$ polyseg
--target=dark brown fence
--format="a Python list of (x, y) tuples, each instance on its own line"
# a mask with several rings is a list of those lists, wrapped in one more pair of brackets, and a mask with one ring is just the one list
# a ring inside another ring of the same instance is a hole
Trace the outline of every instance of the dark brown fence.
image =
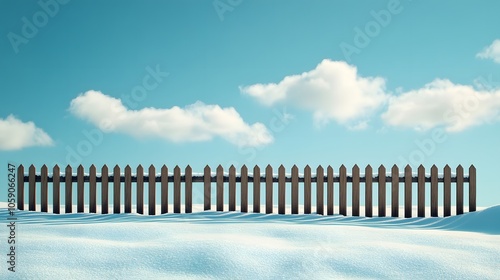
[[(211, 168), (207, 165), (202, 176), (193, 176), (191, 167), (187, 165), (182, 176), (180, 167), (175, 166), (173, 175), (169, 175), (167, 166), (163, 166), (159, 177), (153, 165), (149, 167), (148, 174), (144, 174), (143, 167), (139, 165), (136, 170), (136, 175), (132, 175), (131, 166), (126, 166), (122, 175), (119, 165), (115, 166), (111, 175), (106, 165), (102, 167), (101, 174), (97, 176), (96, 167), (92, 165), (87, 176), (82, 165), (77, 168), (77, 176), (73, 175), (71, 166), (67, 166), (63, 175), (57, 165), (53, 168), (51, 175), (44, 164), (38, 175), (33, 165), (29, 167), (27, 176), (22, 165), (18, 169), (18, 209), (24, 210), (24, 193), (25, 181), (29, 186), (29, 211), (36, 211), (36, 187), (40, 186), (40, 203), (42, 212), (48, 212), (48, 184), (52, 183), (53, 205), (53, 213), (60, 213), (60, 187), (63, 182), (65, 189), (65, 213), (72, 213), (72, 189), (75, 182), (77, 189), (77, 212), (84, 212), (85, 183), (89, 184), (89, 213), (96, 213), (98, 182), (101, 188), (101, 213), (108, 213), (109, 185), (113, 186), (113, 213), (120, 213), (121, 202), (121, 185), (124, 184), (124, 213), (132, 213), (132, 183), (136, 183), (136, 212), (144, 215), (144, 183), (148, 183), (148, 213), (152, 215), (156, 214), (156, 183), (160, 183), (161, 192), (161, 213), (168, 213), (168, 192), (169, 182), (173, 184), (173, 205), (174, 213), (181, 213), (181, 183), (184, 183), (185, 213), (192, 213), (192, 191), (193, 183), (204, 183), (204, 210), (211, 210), (211, 183), (216, 183), (216, 211), (224, 211), (224, 186), (228, 182), (229, 192), (229, 211), (236, 211), (236, 184), (240, 185), (240, 212), (248, 212), (248, 192), (249, 182), (253, 187), (253, 213), (260, 212), (261, 204), (260, 200), (261, 182), (265, 184), (265, 214), (273, 213), (273, 184), (278, 182), (278, 214), (285, 214), (287, 192), (291, 191), (291, 214), (299, 214), (299, 183), (303, 184), (303, 213), (311, 214), (311, 187), (315, 182), (316, 190), (316, 214), (325, 215), (324, 196), (326, 183), (326, 215), (334, 215), (334, 192), (337, 185), (339, 198), (338, 214), (347, 216), (347, 187), (349, 182), (351, 187), (351, 198), (352, 216), (360, 216), (360, 186), (364, 184), (365, 210), (364, 216), (373, 217), (373, 184), (378, 186), (378, 216), (386, 217), (386, 184), (391, 183), (391, 217), (399, 217), (399, 199), (400, 183), (404, 183), (404, 217), (412, 217), (412, 183), (417, 183), (417, 217), (425, 217), (426, 186), (430, 183), (430, 208), (432, 217), (438, 217), (438, 185), (442, 183), (443, 199), (443, 216), (451, 216), (451, 191), (453, 182), (456, 189), (456, 215), (464, 214), (464, 183), (468, 183), (469, 212), (476, 211), (476, 168), (470, 165), (468, 176), (464, 176), (464, 168), (459, 165), (456, 169), (456, 173), (452, 176), (451, 168), (446, 164), (442, 174), (438, 174), (438, 168), (434, 165), (430, 170), (430, 176), (426, 176), (424, 166), (419, 166), (417, 176), (413, 175), (411, 166), (406, 166), (402, 177), (397, 166), (393, 166), (389, 175), (382, 164), (378, 169), (378, 174), (374, 177), (371, 165), (366, 166), (364, 176), (360, 176), (360, 169), (356, 164), (352, 169), (352, 175), (348, 176), (346, 167), (342, 165), (336, 174), (331, 166), (326, 167), (326, 173), (321, 165), (316, 170), (316, 176), (311, 176), (311, 167), (305, 166), (303, 176), (299, 176), (299, 169), (294, 165), (291, 170), (291, 176), (286, 176), (284, 166), (279, 166), (277, 177), (273, 173), (273, 169), (269, 164), (265, 170), (265, 176), (261, 176), (261, 172), (258, 166), (253, 167), (253, 176), (249, 175), (248, 168), (244, 165), (237, 176), (235, 166), (230, 166), (228, 175), (224, 175), (222, 165), (217, 167), (215, 176), (211, 175)], [(286, 183), (291, 183), (291, 190), (286, 188)]]

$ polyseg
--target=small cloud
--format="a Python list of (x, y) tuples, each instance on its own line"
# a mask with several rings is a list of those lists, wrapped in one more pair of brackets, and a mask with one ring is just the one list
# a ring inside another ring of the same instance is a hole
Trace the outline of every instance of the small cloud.
[(51, 146), (54, 144), (52, 138), (44, 131), (36, 126), (33, 122), (23, 122), (12, 115), (10, 115), (5, 119), (0, 118), (0, 150), (8, 151), (11, 150), (19, 150), (27, 147), (40, 146)]
[(257, 84), (239, 87), (241, 92), (253, 97), (266, 106), (271, 106), (278, 103), (287, 104), (312, 112), (315, 124), (319, 127), (325, 125), (332, 120), (342, 125), (349, 127), (361, 128), (371, 115), (386, 102), (387, 96), (385, 89), (385, 80), (380, 77), (362, 77), (357, 72), (357, 68), (342, 61), (332, 61), (326, 58), (312, 70), (296, 75), (286, 76), (279, 83)]
[(442, 126), (449, 132), (457, 132), (462, 131), (470, 127), (482, 124), (500, 121), (500, 89), (492, 90), (476, 89), (471, 86), (465, 85), (455, 84), (448, 80), (442, 79), (437, 79), (422, 88), (405, 92), (398, 96), (391, 97), (386, 112), (383, 113), (381, 117), (386, 124), (397, 127), (405, 127), (412, 128), (418, 131), (424, 131), (438, 126)]
[(368, 121), (363, 121), (361, 122), (360, 122), (351, 126), (348, 126), (348, 129), (351, 130), (357, 131), (362, 130), (364, 130), (368, 128)]
[(500, 39), (497, 39), (492, 42), (492, 44), (486, 47), (480, 52), (475, 56), (482, 59), (491, 59), (496, 63), (500, 63)]
[(114, 98), (97, 91), (90, 90), (80, 95), (71, 101), (69, 110), (72, 114), (93, 124), (104, 132), (115, 132), (130, 135), (137, 138), (146, 137), (159, 138), (174, 142), (186, 142), (207, 141), (215, 137), (219, 137), (237, 146), (262, 146), (273, 142), (273, 137), (266, 127), (262, 123), (246, 124), (237, 111), (233, 107), (223, 108), (217, 105), (207, 105), (199, 101), (184, 108), (176, 106), (168, 109), (156, 108), (146, 108), (139, 110), (131, 110), (125, 107), (120, 99)]

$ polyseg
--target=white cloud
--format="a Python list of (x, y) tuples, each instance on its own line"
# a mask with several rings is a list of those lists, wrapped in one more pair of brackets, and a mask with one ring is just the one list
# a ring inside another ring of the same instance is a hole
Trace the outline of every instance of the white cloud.
[(459, 132), (473, 126), (491, 122), (500, 121), (500, 89), (487, 90), (481, 89), (476, 89), (471, 86), (455, 84), (448, 80), (437, 79), (421, 88), (402, 93), (401, 95), (390, 98), (387, 111), (382, 114), (382, 119), (388, 124), (394, 126), (409, 127), (418, 130), (427, 130), (439, 126), (443, 126), (449, 132)]
[(314, 120), (316, 125), (323, 125), (332, 120), (351, 128), (364, 129), (368, 118), (374, 111), (384, 104), (387, 98), (385, 91), (385, 79), (378, 77), (362, 77), (358, 75), (357, 68), (342, 61), (333, 61), (325, 59), (312, 70), (298, 75), (286, 76), (280, 83), (260, 84), (240, 87), (240, 91), (255, 98), (263, 104), (270, 106), (276, 103), (285, 103), (313, 112)]
[(41, 129), (37, 127), (33, 122), (23, 122), (12, 115), (10, 115), (5, 119), (0, 118), (0, 150), (17, 150), (34, 146), (49, 146), (53, 145), (53, 141), (49, 135)]
[(200, 101), (183, 108), (175, 106), (168, 109), (146, 108), (139, 110), (131, 110), (125, 107), (120, 99), (114, 98), (97, 91), (90, 90), (72, 100), (69, 110), (76, 116), (86, 120), (97, 126), (104, 132), (117, 132), (127, 134), (138, 138), (143, 137), (151, 137), (160, 138), (175, 142), (192, 141), (206, 141), (218, 136), (237, 146), (258, 146), (268, 144), (273, 141), (273, 137), (265, 126), (260, 123), (250, 125), (245, 122), (234, 108), (222, 108), (217, 105), (206, 105)]
[(500, 63), (500, 39), (497, 39), (492, 42), (492, 44), (486, 47), (480, 52), (476, 55), (476, 57), (484, 59), (492, 59), (495, 63)]

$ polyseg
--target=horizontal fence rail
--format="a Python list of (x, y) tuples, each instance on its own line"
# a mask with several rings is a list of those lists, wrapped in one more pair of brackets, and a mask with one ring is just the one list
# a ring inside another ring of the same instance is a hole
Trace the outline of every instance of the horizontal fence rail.
[[(425, 173), (425, 169), (421, 164), (416, 175), (412, 173), (412, 169), (408, 164), (401, 173), (395, 164), (389, 174), (382, 164), (375, 175), (370, 164), (365, 168), (363, 177), (357, 164), (351, 169), (352, 173), (347, 175), (347, 169), (343, 164), (336, 173), (330, 165), (325, 169), (321, 166), (317, 167), (315, 176), (311, 175), (311, 168), (307, 165), (300, 176), (298, 167), (294, 165), (291, 169), (291, 174), (286, 174), (284, 166), (278, 167), (278, 174), (273, 174), (273, 168), (268, 164), (263, 177), (258, 166), (253, 168), (253, 176), (249, 174), (247, 166), (243, 166), (237, 175), (235, 166), (230, 166), (228, 174), (224, 174), (223, 168), (219, 165), (214, 176), (209, 166), (205, 167), (203, 175), (193, 175), (191, 167), (187, 166), (182, 174), (179, 166), (175, 167), (172, 176), (165, 164), (161, 169), (161, 173), (157, 174), (154, 166), (150, 165), (147, 175), (141, 165), (137, 167), (135, 175), (130, 166), (126, 166), (122, 174), (119, 166), (115, 166), (111, 173), (105, 164), (98, 175), (95, 165), (91, 165), (86, 175), (84, 168), (80, 164), (75, 177), (71, 166), (67, 166), (62, 174), (57, 164), (50, 175), (45, 164), (37, 175), (35, 166), (30, 166), (26, 175), (22, 164), (18, 168), (18, 210), (24, 210), (24, 185), (28, 182), (29, 211), (36, 211), (36, 188), (40, 187), (40, 203), (42, 212), (48, 212), (48, 184), (52, 183), (53, 213), (60, 214), (61, 199), (60, 188), (63, 183), (65, 192), (65, 213), (72, 213), (72, 185), (76, 182), (77, 204), (77, 212), (84, 212), (85, 183), (89, 184), (88, 197), (90, 213), (96, 213), (97, 199), (97, 182), (101, 187), (101, 213), (106, 214), (109, 208), (109, 194), (110, 184), (113, 191), (113, 213), (121, 213), (121, 202), (124, 201), (124, 213), (132, 213), (132, 183), (136, 183), (136, 212), (144, 215), (144, 184), (147, 183), (148, 211), (150, 215), (156, 214), (156, 183), (160, 183), (161, 193), (161, 214), (168, 213), (168, 193), (169, 183), (173, 183), (173, 213), (181, 213), (181, 183), (184, 183), (185, 213), (192, 213), (192, 183), (204, 183), (204, 210), (211, 210), (211, 184), (216, 182), (216, 211), (224, 211), (224, 187), (228, 182), (229, 192), (229, 211), (236, 211), (236, 183), (240, 184), (240, 212), (248, 212), (248, 196), (249, 182), (253, 187), (253, 213), (260, 213), (260, 197), (261, 183), (265, 188), (265, 214), (273, 213), (273, 185), (278, 182), (278, 214), (285, 214), (287, 192), (291, 194), (291, 214), (299, 214), (299, 183), (303, 183), (303, 214), (311, 214), (311, 186), (315, 182), (316, 192), (316, 213), (322, 215), (334, 215), (334, 189), (338, 186), (338, 214), (347, 216), (347, 186), (350, 182), (352, 216), (360, 216), (360, 185), (364, 185), (364, 195), (365, 217), (373, 217), (373, 184), (378, 188), (378, 217), (386, 217), (386, 201), (387, 183), (390, 183), (391, 205), (391, 217), (399, 217), (399, 199), (400, 183), (404, 183), (404, 217), (412, 217), (412, 184), (417, 182), (417, 217), (425, 217), (426, 183), (430, 183), (430, 213), (432, 217), (438, 217), (438, 185), (442, 182), (443, 202), (443, 216), (451, 216), (451, 187), (454, 182), (456, 199), (456, 215), (464, 214), (464, 183), (468, 183), (469, 212), (476, 211), (476, 168), (470, 165), (468, 176), (464, 176), (464, 169), (460, 164), (456, 169), (456, 173), (452, 174), (450, 166), (446, 165), (442, 174), (438, 174), (438, 169), (435, 165), (430, 168), (430, 177)], [(326, 214), (324, 203), (326, 183)], [(291, 183), (291, 189), (286, 189), (286, 183)], [(121, 195), (123, 185), (123, 200)]]

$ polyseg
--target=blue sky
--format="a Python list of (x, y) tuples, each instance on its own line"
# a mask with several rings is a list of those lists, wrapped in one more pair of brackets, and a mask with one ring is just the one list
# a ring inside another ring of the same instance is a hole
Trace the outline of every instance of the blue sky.
[(3, 95), (0, 110), (0, 159), (3, 166), (10, 162), (17, 164), (104, 165), (191, 165), (196, 173), (206, 165), (268, 165), (286, 167), (312, 165), (353, 166), (406, 164), (443, 167), (474, 164), (478, 170), (478, 205), (485, 206), (499, 204), (500, 189), (498, 181), (500, 88), (500, 24), (498, 1), (485, 1), (478, 5), (463, 1), (208, 1), (4, 1), (0, 1), (0, 34), (0, 91)]

